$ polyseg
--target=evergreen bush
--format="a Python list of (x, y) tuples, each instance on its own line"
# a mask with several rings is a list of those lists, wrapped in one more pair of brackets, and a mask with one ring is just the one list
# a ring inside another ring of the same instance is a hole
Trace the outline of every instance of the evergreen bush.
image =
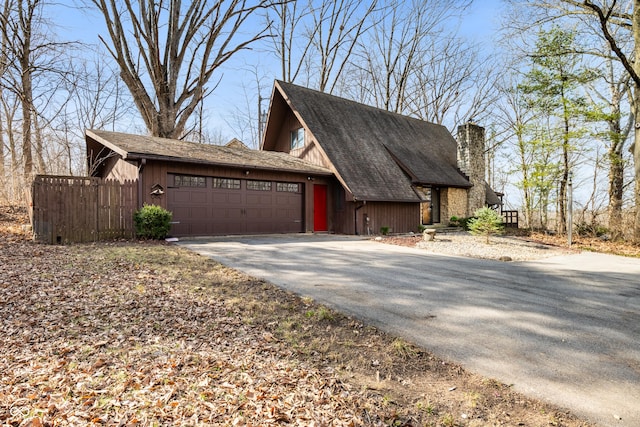
[(134, 213), (134, 223), (137, 237), (147, 239), (162, 239), (166, 237), (170, 229), (171, 225), (172, 213), (157, 205), (145, 205)]
[(479, 235), (486, 236), (486, 243), (489, 243), (489, 236), (497, 234), (502, 234), (504, 231), (504, 226), (502, 218), (496, 211), (487, 207), (485, 207), (474, 211), (474, 217), (470, 219), (467, 223), (470, 232), (474, 235)]

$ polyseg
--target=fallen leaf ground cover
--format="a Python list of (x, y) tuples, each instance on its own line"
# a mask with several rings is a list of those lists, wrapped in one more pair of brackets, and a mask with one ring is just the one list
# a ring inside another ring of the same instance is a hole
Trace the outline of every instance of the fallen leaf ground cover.
[(402, 339), (384, 333), (361, 322), (178, 247), (163, 243), (141, 242), (118, 242), (62, 246), (37, 245), (27, 240), (18, 223), (25, 221), (22, 213), (2, 209), (0, 217), (0, 426), (68, 426), (203, 425), (408, 426), (585, 426), (589, 425), (566, 411), (516, 393), (509, 386), (470, 373)]

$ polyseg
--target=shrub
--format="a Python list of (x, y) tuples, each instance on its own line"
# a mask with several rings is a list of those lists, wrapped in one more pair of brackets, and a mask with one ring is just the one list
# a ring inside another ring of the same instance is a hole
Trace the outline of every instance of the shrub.
[(422, 224), (418, 224), (418, 229), (420, 233), (423, 233), (426, 229), (428, 227)]
[(172, 213), (161, 207), (156, 205), (145, 205), (134, 213), (134, 223), (136, 231), (136, 235), (141, 238), (150, 239), (162, 239), (166, 237), (170, 229), (171, 225)]
[(380, 233), (385, 236), (389, 234), (390, 228), (391, 227), (386, 226), (382, 226), (380, 229)]
[(470, 232), (474, 235), (481, 235), (486, 236), (486, 242), (489, 243), (489, 236), (496, 234), (502, 234), (504, 231), (504, 226), (502, 218), (495, 210), (487, 207), (476, 210), (474, 213), (474, 217), (468, 221), (468, 227)]
[(475, 217), (462, 217), (452, 216), (449, 220), (449, 226), (452, 227), (460, 227), (467, 231), (469, 230), (468, 225), (469, 221)]
[(585, 222), (581, 222), (574, 225), (576, 231), (578, 235), (588, 237), (601, 237), (610, 233), (609, 229), (603, 226), (596, 224), (589, 224)]

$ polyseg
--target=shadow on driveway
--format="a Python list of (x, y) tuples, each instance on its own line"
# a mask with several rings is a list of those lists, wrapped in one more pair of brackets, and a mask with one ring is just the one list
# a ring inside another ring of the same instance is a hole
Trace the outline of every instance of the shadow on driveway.
[(441, 357), (460, 363), (472, 371), (511, 384), (521, 392), (567, 408), (602, 425), (640, 425), (640, 260), (592, 253), (553, 257), (538, 261), (512, 263), (428, 254), (418, 249), (382, 244), (350, 236), (279, 235), (273, 236), (222, 238), (184, 242), (179, 244), (225, 264), (369, 322), (384, 330), (410, 339)]

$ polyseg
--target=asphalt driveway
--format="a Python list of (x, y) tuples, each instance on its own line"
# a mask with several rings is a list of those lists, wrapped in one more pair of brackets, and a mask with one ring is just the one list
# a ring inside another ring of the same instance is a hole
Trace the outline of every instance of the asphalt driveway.
[(640, 426), (640, 260), (592, 253), (554, 257), (538, 261), (511, 263), (427, 254), (417, 249), (382, 244), (350, 236), (270, 235), (185, 241), (180, 244), (225, 264), (367, 321), (389, 332), (406, 337), (443, 358), (459, 363), (474, 372), (511, 384), (521, 392), (567, 408), (602, 425)]

